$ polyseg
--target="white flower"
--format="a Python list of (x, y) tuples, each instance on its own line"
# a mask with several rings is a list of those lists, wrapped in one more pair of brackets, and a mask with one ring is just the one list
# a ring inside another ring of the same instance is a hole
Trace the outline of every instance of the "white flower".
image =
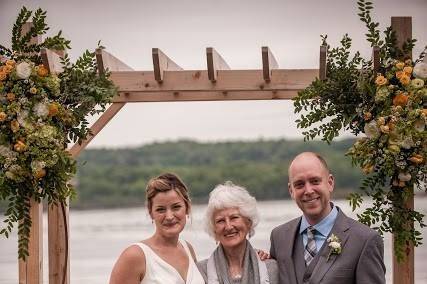
[(414, 66), (413, 73), (415, 77), (422, 79), (427, 79), (427, 63), (421, 62), (419, 62)]
[(341, 246), (341, 242), (339, 238), (336, 235), (332, 234), (331, 235), (327, 240), (330, 250), (327, 258), (327, 262), (331, 256), (332, 255), (337, 255), (341, 254), (342, 250)]
[(422, 88), (424, 85), (424, 80), (417, 78), (413, 79), (411, 82), (411, 86), (417, 89)]
[(380, 135), (380, 131), (375, 120), (374, 120), (369, 123), (365, 125), (364, 130), (365, 133), (368, 138), (376, 138)]
[(39, 117), (47, 117), (48, 113), (49, 115), (49, 110), (47, 104), (42, 102), (38, 103), (33, 107), (33, 112)]
[(405, 149), (409, 149), (414, 146), (414, 142), (413, 141), (412, 136), (407, 136), (401, 141), (400, 146)]
[(404, 181), (405, 182), (411, 180), (411, 175), (408, 173), (400, 172), (398, 176), (398, 178), (400, 181)]
[(425, 123), (423, 119), (419, 119), (415, 121), (414, 126), (415, 130), (420, 133), (424, 131), (425, 127)]
[(25, 61), (18, 64), (17, 63), (16, 69), (16, 73), (18, 78), (23, 79), (28, 79), (30, 76), (32, 71), (31, 69), (31, 65)]
[(12, 158), (16, 156), (16, 153), (11, 150), (10, 148), (3, 145), (0, 145), (0, 156), (3, 156), (5, 158)]
[(339, 249), (341, 248), (341, 244), (337, 242), (333, 241), (334, 242), (330, 242), (329, 246), (334, 249)]

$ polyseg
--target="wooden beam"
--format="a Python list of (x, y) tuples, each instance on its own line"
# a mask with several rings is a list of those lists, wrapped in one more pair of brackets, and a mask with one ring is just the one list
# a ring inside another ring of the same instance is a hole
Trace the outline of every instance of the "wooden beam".
[[(49, 274), (49, 283), (52, 284), (58, 283), (63, 284), (70, 284), (69, 261), (69, 241), (68, 234), (64, 234), (66, 229), (68, 233), (69, 226), (68, 223), (68, 200), (64, 207), (64, 213), (61, 209), (60, 204), (55, 203), (48, 206), (48, 240)], [(62, 72), (63, 67), (60, 61), (60, 56), (64, 56), (66, 51), (65, 50), (57, 51), (53, 51), (46, 49), (42, 49), (41, 54), (43, 65), (48, 69), (50, 73), (56, 74)]]
[(133, 69), (111, 54), (106, 51), (102, 48), (97, 48), (95, 51), (96, 58), (97, 62), (98, 70), (99, 73), (104, 73), (107, 69), (111, 71), (126, 71), (133, 70)]
[(319, 66), (319, 73), (318, 75), (320, 80), (325, 80), (327, 76), (327, 46), (325, 45), (321, 45), (320, 47)]
[[(29, 212), (32, 223), (30, 230), (29, 245), (29, 255), (26, 259), (26, 261), (19, 260), (19, 284), (43, 284), (43, 228), (42, 217), (43, 205), (31, 198), (30, 203), (30, 212)], [(25, 35), (30, 30), (34, 23), (28, 22), (23, 25), (21, 36)], [(41, 42), (41, 36), (39, 35), (31, 38), (30, 44), (36, 44)]]
[(211, 47), (207, 47), (206, 50), (207, 63), (208, 77), (211, 82), (216, 82), (217, 78), (217, 74), (218, 70), (229, 70), (230, 68), (229, 66), (219, 53), (213, 48)]
[(165, 73), (165, 79), (161, 85), (156, 82), (154, 71), (132, 71), (112, 72), (110, 77), (120, 92), (138, 92), (142, 93), (147, 92), (151, 93), (156, 92), (173, 91), (177, 92), (186, 91), (246, 91), (271, 90), (274, 91), (287, 90), (301, 90), (307, 87), (318, 75), (318, 69), (308, 69), (294, 70), (276, 69), (272, 74), (270, 83), (266, 84), (263, 78), (263, 70), (219, 70), (217, 75), (218, 81), (214, 84), (210, 81), (207, 70), (181, 71), (171, 71)]
[(155, 77), (156, 81), (160, 83), (163, 82), (164, 72), (165, 71), (175, 71), (184, 70), (179, 66), (167, 56), (159, 49), (157, 48), (153, 48), (152, 50), (153, 64)]
[(35, 201), (33, 197), (30, 201), (30, 215), (32, 224), (30, 230), (28, 249), (29, 256), (26, 259), (26, 261), (19, 259), (19, 284), (43, 284), (43, 218), (42, 214), (43, 212), (43, 208), (42, 203)]
[(107, 109), (91, 127), (90, 130), (91, 130), (91, 134), (80, 144), (77, 143), (73, 145), (69, 151), (70, 153), (73, 157), (77, 157), (80, 153), (92, 140), (105, 126), (122, 108), (125, 104), (127, 102), (114, 102), (114, 103), (110, 105)]
[(380, 66), (380, 48), (378, 46), (374, 46), (372, 50), (372, 59), (373, 69), (374, 71), (378, 71)]
[[(414, 247), (413, 243), (409, 243), (406, 248), (406, 254), (404, 262), (400, 263), (398, 262), (393, 250), (393, 283), (398, 284), (414, 284)], [(402, 47), (403, 43), (407, 41), (412, 39), (412, 17), (391, 17), (391, 28), (395, 31), (397, 39), (397, 46)], [(407, 209), (408, 208), (412, 210), (414, 209), (414, 193), (408, 199), (405, 205)], [(403, 59), (408, 58), (412, 58), (412, 52), (404, 55)], [(412, 227), (415, 225), (411, 222), (408, 222), (407, 227)]]
[(271, 80), (272, 70), (274, 69), (278, 69), (278, 64), (273, 54), (269, 48), (270, 47), (265, 46), (263, 47), (262, 48), (262, 57), (263, 73), (263, 77), (266, 82), (270, 82)]
[[(113, 102), (106, 110), (90, 128), (91, 134), (80, 144), (77, 143), (72, 146), (69, 151), (73, 157), (77, 157), (80, 153), (90, 142), (105, 126), (122, 108), (126, 102)], [(122, 70), (133, 70), (133, 69), (112, 55), (108, 53), (103, 49), (96, 49), (96, 56), (99, 73), (104, 73), (107, 68), (112, 72), (135, 72), (133, 71), (119, 71)]]
[(113, 101), (117, 103), (124, 102), (129, 103), (152, 102), (171, 102), (194, 101), (221, 101), (244, 100), (263, 100), (286, 99), (291, 99), (298, 95), (298, 90), (283, 90), (279, 91), (263, 90), (259, 90), (257, 91), (193, 91), (171, 92), (143, 92), (145, 93), (137, 92), (126, 92), (122, 94)]
[(63, 71), (63, 67), (61, 63), (61, 58), (59, 57), (65, 55), (65, 51), (54, 51), (43, 48), (41, 50), (41, 54), (43, 65), (47, 68), (50, 73), (55, 74), (61, 73)]

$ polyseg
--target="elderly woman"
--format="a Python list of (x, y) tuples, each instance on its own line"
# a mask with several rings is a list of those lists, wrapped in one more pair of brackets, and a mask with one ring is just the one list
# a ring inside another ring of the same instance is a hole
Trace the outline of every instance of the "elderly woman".
[(278, 270), (276, 261), (272, 259), (261, 261), (257, 253), (253, 248), (248, 240), (248, 238), (254, 235), (254, 229), (258, 223), (259, 219), (255, 198), (250, 195), (247, 190), (228, 181), (224, 184), (218, 185), (210, 194), (208, 206), (206, 214), (206, 230), (210, 236), (214, 238), (219, 245), (208, 259), (199, 262), (198, 266), (207, 284), (215, 283), (224, 284), (238, 283), (255, 284), (278, 283)]

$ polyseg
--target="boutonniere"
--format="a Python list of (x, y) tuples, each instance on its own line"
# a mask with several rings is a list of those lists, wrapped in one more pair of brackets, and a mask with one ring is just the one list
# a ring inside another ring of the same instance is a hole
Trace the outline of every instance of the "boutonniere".
[(330, 248), (327, 260), (328, 261), (332, 254), (333, 255), (339, 255), (342, 251), (341, 242), (339, 238), (336, 235), (332, 234), (331, 235), (327, 240), (329, 248)]

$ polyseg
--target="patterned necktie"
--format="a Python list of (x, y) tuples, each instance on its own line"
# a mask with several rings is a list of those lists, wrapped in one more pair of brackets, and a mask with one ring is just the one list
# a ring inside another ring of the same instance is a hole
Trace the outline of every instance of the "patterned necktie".
[(316, 242), (315, 241), (314, 237), (316, 230), (312, 227), (311, 226), (307, 228), (307, 244), (305, 248), (304, 254), (304, 258), (306, 263), (306, 266), (308, 266), (315, 256), (317, 252)]

